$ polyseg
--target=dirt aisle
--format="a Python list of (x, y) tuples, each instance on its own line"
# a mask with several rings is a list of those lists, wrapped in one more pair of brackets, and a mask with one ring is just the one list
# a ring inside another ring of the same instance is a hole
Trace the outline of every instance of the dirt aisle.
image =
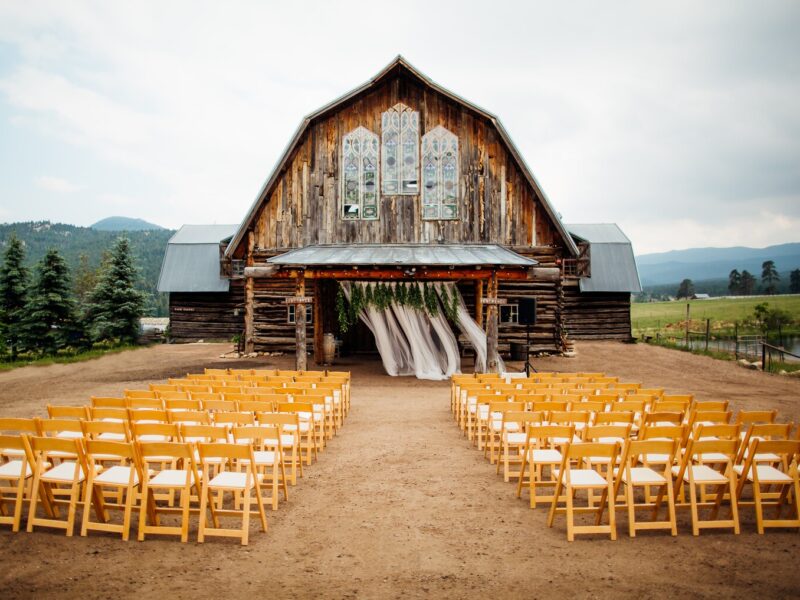
[[(126, 542), (103, 534), (72, 538), (43, 530), (28, 535), (0, 531), (0, 597), (164, 595), (201, 598), (249, 596), (338, 598), (431, 597), (613, 597), (624, 595), (663, 597), (685, 594), (704, 597), (796, 597), (800, 584), (796, 567), (800, 537), (795, 531), (756, 535), (750, 510), (744, 510), (743, 533), (709, 532), (693, 539), (684, 514), (677, 539), (656, 533), (627, 538), (624, 515), (620, 514), (619, 541), (596, 538), (567, 543), (563, 521), (548, 529), (544, 509), (530, 510), (461, 435), (449, 414), (447, 384), (384, 376), (377, 360), (338, 367), (353, 369), (352, 413), (344, 429), (291, 492), (290, 502), (268, 516), (270, 531), (265, 535), (253, 531), (249, 548), (224, 539), (183, 545), (169, 538)], [(0, 374), (0, 400), (4, 414), (38, 414), (46, 401), (77, 402), (92, 393), (112, 393), (139, 381), (152, 381), (218, 363), (219, 346), (157, 347), (83, 364)], [(709, 379), (708, 365), (678, 356), (678, 371), (661, 372), (662, 357), (646, 347), (596, 344), (580, 346), (581, 359), (549, 359), (540, 363), (544, 368), (617, 370), (653, 385), (692, 387)], [(796, 401), (800, 385), (777, 378), (744, 372), (747, 381), (730, 384), (759, 403)]]

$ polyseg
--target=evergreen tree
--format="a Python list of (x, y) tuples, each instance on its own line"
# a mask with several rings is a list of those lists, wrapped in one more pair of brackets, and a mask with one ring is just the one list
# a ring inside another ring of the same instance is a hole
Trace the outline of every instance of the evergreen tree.
[(737, 269), (735, 269), (730, 272), (729, 277), (729, 281), (728, 288), (730, 295), (738, 295), (741, 291), (741, 275)]
[(790, 272), (790, 278), (790, 288), (789, 286), (790, 293), (800, 293), (800, 269), (796, 269)]
[(3, 264), (0, 268), (0, 327), (4, 339), (11, 352), (12, 361), (16, 359), (22, 335), (22, 327), (26, 304), (28, 281), (28, 272), (24, 265), (25, 253), (22, 243), (13, 233), (8, 242)]
[(25, 317), (23, 321), (23, 339), (26, 349), (45, 354), (54, 354), (69, 344), (77, 335), (74, 305), (70, 290), (70, 279), (66, 263), (56, 249), (50, 249), (37, 266), (35, 282), (31, 288)]
[(694, 293), (694, 285), (691, 279), (684, 279), (681, 283), (677, 292), (677, 298), (679, 299), (684, 298), (689, 299)]
[(96, 285), (98, 276), (98, 269), (93, 268), (90, 263), (88, 255), (84, 253), (79, 255), (78, 265), (75, 271), (74, 285), (75, 295), (79, 303), (83, 304), (89, 300), (91, 293)]
[(775, 267), (775, 261), (769, 260), (762, 263), (762, 273), (761, 280), (765, 293), (772, 295), (776, 293), (777, 289), (777, 283), (780, 279), (779, 275)]
[(756, 281), (755, 277), (746, 270), (743, 270), (741, 274), (741, 285), (740, 287), (742, 295), (746, 295), (747, 296), (752, 295), (755, 289)]
[(136, 289), (137, 270), (134, 264), (127, 238), (120, 237), (111, 252), (110, 260), (101, 273), (92, 294), (88, 311), (88, 318), (90, 322), (90, 332), (92, 340), (117, 340), (124, 343), (134, 343), (139, 333), (140, 319), (144, 311), (144, 295)]

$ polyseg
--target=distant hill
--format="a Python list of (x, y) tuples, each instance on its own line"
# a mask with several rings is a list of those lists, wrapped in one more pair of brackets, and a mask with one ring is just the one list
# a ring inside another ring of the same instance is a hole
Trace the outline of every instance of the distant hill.
[(91, 229), (103, 231), (115, 231), (113, 232), (128, 231), (164, 230), (164, 228), (160, 226), (141, 219), (117, 216), (113, 216), (101, 220), (90, 226)]
[(728, 248), (697, 248), (642, 255), (635, 257), (643, 287), (649, 287), (667, 284), (676, 284), (686, 278), (692, 279), (695, 283), (705, 280), (727, 280), (730, 271), (734, 269), (750, 271), (756, 278), (760, 279), (762, 263), (767, 260), (773, 260), (783, 280), (787, 279), (789, 271), (800, 268), (800, 243), (790, 243), (761, 248), (734, 247)]
[[(43, 221), (0, 224), (0, 255), (5, 252), (8, 239), (13, 231), (23, 241), (26, 253), (26, 263), (32, 268), (44, 255), (49, 248), (56, 248), (64, 257), (73, 276), (79, 263), (79, 257), (83, 254), (87, 255), (91, 267), (95, 268), (99, 266), (104, 251), (109, 250), (121, 233), (117, 231), (105, 231), (84, 227)], [(158, 228), (154, 230), (132, 231), (124, 232), (129, 241), (140, 273), (140, 287), (148, 296), (148, 315), (153, 316), (168, 316), (167, 294), (158, 294), (156, 288), (161, 265), (168, 240), (175, 231)]]

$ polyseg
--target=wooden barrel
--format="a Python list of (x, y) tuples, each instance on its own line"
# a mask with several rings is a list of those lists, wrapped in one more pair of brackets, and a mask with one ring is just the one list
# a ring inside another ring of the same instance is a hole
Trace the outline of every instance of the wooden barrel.
[(332, 364), (334, 359), (336, 346), (335, 338), (333, 333), (325, 333), (323, 336), (323, 359), (324, 363), (329, 365)]

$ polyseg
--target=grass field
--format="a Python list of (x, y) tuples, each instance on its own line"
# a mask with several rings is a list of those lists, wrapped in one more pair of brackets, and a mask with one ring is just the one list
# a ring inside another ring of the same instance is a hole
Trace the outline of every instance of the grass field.
[[(722, 298), (689, 301), (690, 307), (691, 330), (705, 329), (705, 319), (710, 319), (712, 332), (731, 332), (737, 322), (740, 326), (740, 332), (746, 332), (749, 327), (744, 323), (752, 321), (755, 305), (766, 302), (770, 308), (779, 308), (792, 315), (794, 323), (786, 326), (786, 333), (800, 329), (800, 295), (782, 295), (735, 298)], [(685, 327), (687, 301), (673, 301), (669, 302), (637, 303), (631, 304), (631, 319), (634, 336), (637, 332), (651, 334), (658, 332), (666, 333), (679, 331)]]

